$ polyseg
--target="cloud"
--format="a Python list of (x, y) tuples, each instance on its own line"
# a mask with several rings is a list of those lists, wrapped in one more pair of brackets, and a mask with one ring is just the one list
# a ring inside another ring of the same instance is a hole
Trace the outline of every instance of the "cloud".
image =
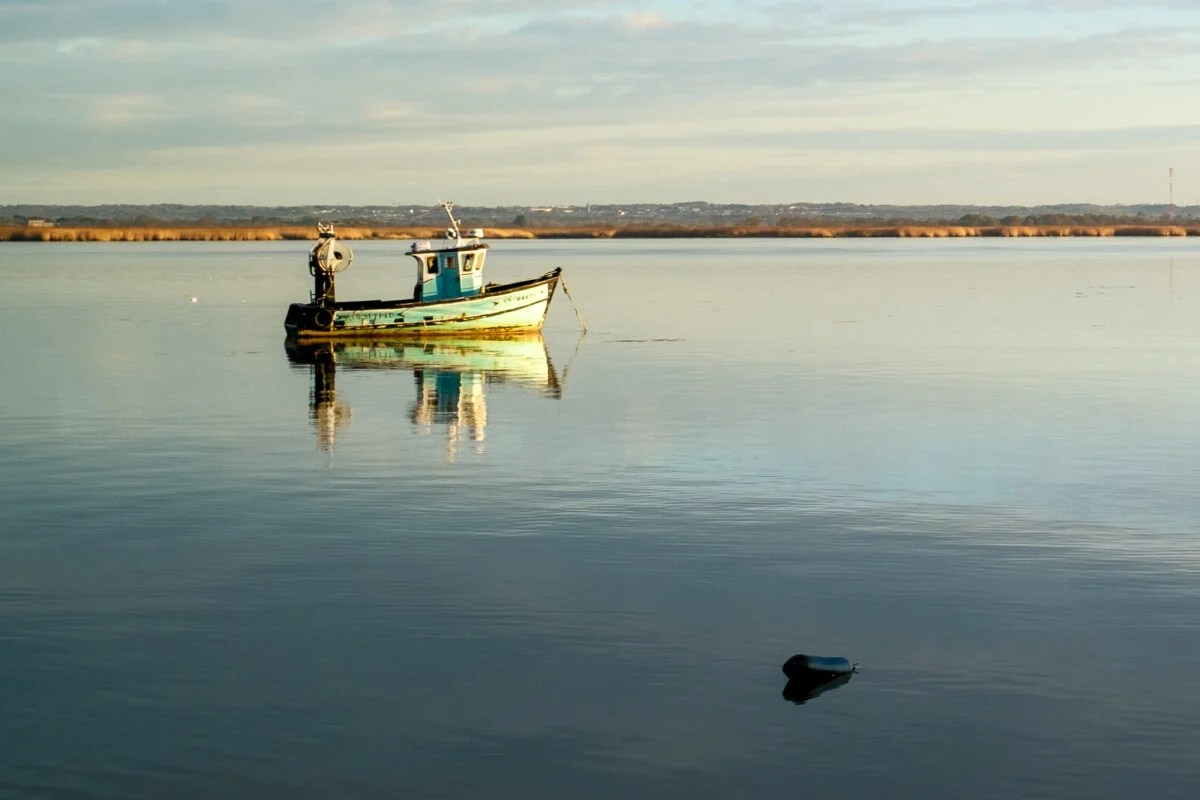
[(103, 127), (141, 125), (170, 118), (173, 114), (168, 104), (150, 95), (142, 94), (112, 94), (91, 98), (87, 104), (86, 117), (89, 123)]
[[(335, 152), (342, 163), (378, 159), (399, 163), (419, 156), (456, 166), (478, 158), (496, 183), (537, 174), (539, 187), (553, 185), (553, 162), (562, 193), (585, 175), (571, 165), (608, 164), (586, 178), (635, 192), (652, 183), (639, 172), (670, 164), (660, 190), (695, 196), (707, 173), (717, 187), (727, 186), (725, 169), (763, 175), (791, 147), (819, 148), (834, 165), (915, 158), (922, 150), (1036, 159), (1065, 147), (1124, 149), (1186, 147), (1192, 89), (1200, 75), (1200, 8), (1162, 0), (1131, 8), (1118, 2), (950, 0), (718, 4), (525, 0), (440, 2), (368, 0), (332, 3), (124, 0), (64, 0), (54, 3), (0, 3), (0, 68), (29, 78), (0, 86), (6, 117), (0, 146), (23, 155), (7, 179), (15, 188), (44, 186), (47, 172), (91, 157), (97, 163), (144, 164), (151, 153), (175, 152), (215, 181), (239, 157), (244, 171), (256, 152), (269, 164), (306, 174), (312, 151)], [(814, 160), (788, 158), (792, 181), (816, 174)], [(471, 155), (446, 158), (447, 141)], [(366, 184), (380, 180), (362, 169)]]
[(652, 12), (637, 12), (629, 15), (624, 18), (624, 27), (631, 31), (648, 31), (668, 27), (670, 23), (665, 17), (660, 14)]
[(421, 109), (413, 103), (394, 103), (386, 102), (372, 104), (365, 111), (364, 118), (368, 121), (388, 124), (399, 122), (409, 122), (419, 120), (421, 115)]
[(80, 37), (78, 38), (65, 39), (59, 41), (56, 48), (57, 52), (65, 55), (69, 55), (77, 52), (100, 49), (104, 46), (104, 42), (100, 39), (95, 37)]

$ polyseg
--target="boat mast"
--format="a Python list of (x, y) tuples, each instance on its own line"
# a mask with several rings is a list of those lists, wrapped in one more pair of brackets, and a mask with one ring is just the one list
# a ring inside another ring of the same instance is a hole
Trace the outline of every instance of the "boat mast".
[(445, 210), (449, 218), (451, 228), (446, 231), (446, 235), (448, 239), (457, 240), (461, 239), (460, 225), (460, 221), (454, 218), (452, 211), (454, 205), (453, 201), (440, 202), (440, 204)]

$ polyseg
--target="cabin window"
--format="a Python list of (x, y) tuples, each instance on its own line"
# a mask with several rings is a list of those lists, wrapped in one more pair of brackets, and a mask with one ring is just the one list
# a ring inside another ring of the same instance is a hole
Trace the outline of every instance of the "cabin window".
[(426, 261), (426, 267), (428, 275), (436, 275), (438, 271), (436, 256), (429, 256)]
[(464, 257), (462, 269), (463, 272), (470, 272), (474, 270), (474, 254), (468, 254)]
[(443, 269), (449, 270), (454, 268), (454, 255), (447, 255), (443, 265)]

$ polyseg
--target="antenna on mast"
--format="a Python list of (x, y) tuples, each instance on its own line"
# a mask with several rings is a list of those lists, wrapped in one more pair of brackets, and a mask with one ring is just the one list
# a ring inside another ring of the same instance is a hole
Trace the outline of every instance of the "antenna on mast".
[(1169, 170), (1169, 201), (1167, 213), (1167, 218), (1170, 222), (1173, 218), (1174, 203), (1173, 202), (1173, 182), (1174, 170), (1172, 166)]
[(451, 226), (446, 232), (447, 239), (457, 240), (461, 238), (460, 225), (460, 221), (455, 218), (453, 214), (453, 209), (454, 205), (453, 201), (439, 201), (439, 203), (444, 209), (448, 215)]

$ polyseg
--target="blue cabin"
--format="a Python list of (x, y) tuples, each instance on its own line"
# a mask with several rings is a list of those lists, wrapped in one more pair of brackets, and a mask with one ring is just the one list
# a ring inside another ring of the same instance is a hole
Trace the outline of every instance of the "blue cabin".
[(458, 222), (451, 217), (454, 225), (446, 231), (447, 244), (437, 247), (427, 241), (413, 242), (408, 254), (417, 261), (417, 282), (414, 292), (414, 300), (421, 302), (442, 301), (477, 295), (484, 289), (483, 268), (488, 248), (487, 244), (482, 242), (483, 233), (482, 229), (470, 229), (464, 239), (458, 227)]

